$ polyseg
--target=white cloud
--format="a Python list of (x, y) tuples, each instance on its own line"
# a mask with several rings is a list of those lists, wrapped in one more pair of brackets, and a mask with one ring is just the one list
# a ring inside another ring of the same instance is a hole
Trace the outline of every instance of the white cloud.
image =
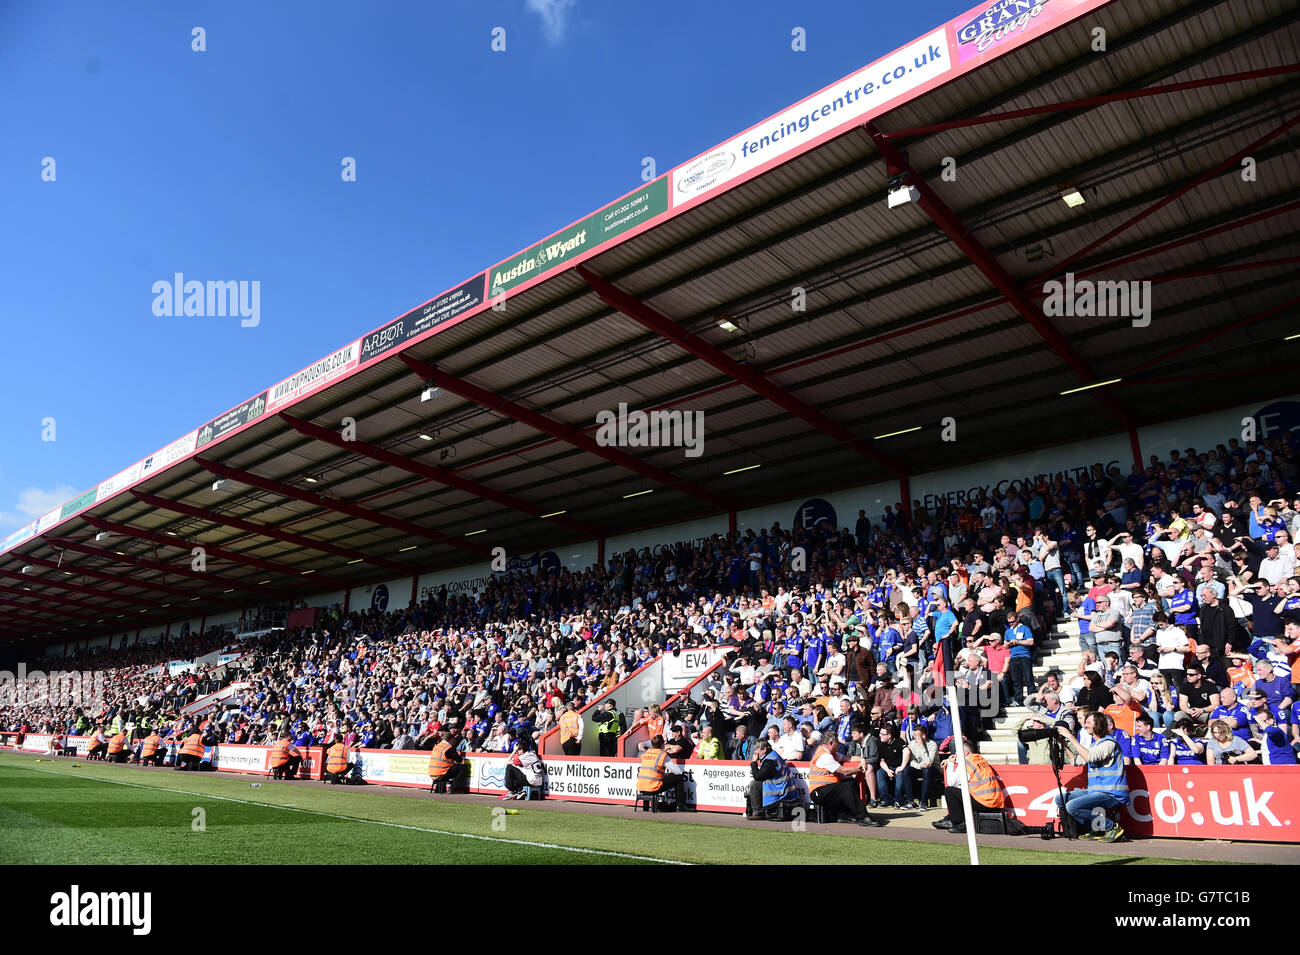
[(576, 4), (577, 0), (526, 0), (526, 6), (541, 17), (543, 33), (549, 43), (553, 45), (562, 40), (567, 24), (568, 14)]
[(25, 488), (19, 492), (17, 503), (13, 509), (0, 510), (0, 532), (6, 532), (18, 529), (75, 497), (80, 493), (78, 489), (68, 485), (60, 484), (49, 490), (33, 487)]

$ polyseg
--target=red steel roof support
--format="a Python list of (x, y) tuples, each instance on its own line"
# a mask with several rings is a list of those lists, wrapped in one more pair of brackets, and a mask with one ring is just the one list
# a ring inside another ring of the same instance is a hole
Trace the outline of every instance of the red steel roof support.
[[(188, 598), (197, 595), (192, 591), (188, 591), (168, 585), (134, 578), (127, 578), (79, 565), (70, 565), (63, 567), (53, 561), (32, 556), (24, 556), (25, 562), (59, 571), (69, 571), (75, 576), (85, 576), (109, 582), (128, 585), (156, 591), (178, 597)], [(202, 597), (238, 609), (240, 604), (219, 597), (205, 594), (198, 594)], [(136, 603), (143, 603), (126, 597), (113, 597), (111, 598)], [(86, 590), (97, 596), (104, 597), (111, 596), (99, 592)], [(175, 573), (172, 569), (160, 568), (165, 573)], [(146, 606), (154, 607), (156, 604), (149, 602)], [(60, 584), (50, 583), (56, 586), (68, 586)], [(105, 556), (97, 552), (95, 556)]]
[[(156, 533), (111, 521), (89, 514), (83, 514), (83, 519), (94, 527), (120, 536), (149, 541), (157, 545), (172, 547), (187, 551), (199, 546), (209, 555), (221, 560), (253, 567), (268, 572), (294, 577), (304, 576), (302, 571), (291, 566), (231, 551), (216, 545), (205, 544), (201, 541), (187, 541), (182, 538)], [(314, 573), (316, 579), (331, 586), (344, 587), (347, 583), (341, 579)], [(219, 580), (224, 579), (205, 572), (200, 575), (204, 579), (209, 578)]]
[[(332, 430), (282, 412), (278, 416), (293, 429), (303, 435), (346, 451), (357, 453), (394, 467), (539, 519), (545, 511), (542, 507), (504, 492), (493, 489), (457, 474), (449, 469), (417, 461), (394, 452), (357, 439), (349, 440)], [(593, 525), (562, 515), (546, 518), (556, 524), (592, 537), (599, 537), (603, 532)]]
[(284, 531), (278, 528), (167, 499), (134, 488), (129, 492), (142, 502), (159, 509), (168, 510), (223, 526), (233, 527), (256, 535), (345, 558), (352, 562), (357, 560), (405, 574), (413, 573), (413, 568), (399, 562), (369, 555), (347, 548)]
[(1164, 354), (1143, 362), (1123, 373), (1127, 375), (1146, 368), (1158, 365), (1182, 353), (1207, 343), (1227, 333), (1238, 330), (1270, 317), (1282, 311), (1300, 304), (1300, 296), (1295, 296), (1287, 300), (1239, 321), (1222, 327), (1200, 338), (1177, 347)]
[(12, 602), (23, 599), (34, 599), (40, 601), (40, 606), (23, 605), (32, 610), (39, 610), (41, 606), (51, 604), (102, 615), (118, 608), (109, 608), (86, 601), (62, 595), (39, 594), (34, 590), (28, 591), (17, 588), (0, 585), (0, 595)]
[[(992, 254), (972, 235), (956, 213), (943, 202), (929, 185), (911, 166), (895, 144), (886, 139), (872, 123), (866, 123), (866, 128), (884, 159), (891, 175), (906, 174), (906, 183), (916, 188), (920, 196), (919, 206), (995, 287), (1070, 368), (1076, 372), (1084, 383), (1096, 381), (1097, 377), (1089, 363), (1075, 351), (1058, 329), (1048, 321), (1026, 292), (1006, 271)], [(1112, 394), (1102, 388), (1094, 390), (1096, 397), (1128, 431), (1135, 455), (1135, 463), (1141, 464), (1134, 418), (1125, 406)]]
[(852, 448), (864, 457), (884, 467), (896, 476), (904, 472), (902, 464), (857, 436), (810, 405), (769, 380), (757, 370), (739, 363), (719, 349), (633, 297), (580, 264), (575, 268), (579, 275), (607, 305), (708, 363), (723, 374), (744, 385), (833, 439)]
[[(107, 592), (61, 581), (55, 578), (27, 576), (6, 571), (0, 570), (0, 578), (10, 579), (28, 585), (40, 584), (46, 587), (52, 587), (86, 595), (101, 600), (109, 600), (137, 607), (152, 607), (156, 605), (152, 602), (125, 595)], [(57, 569), (51, 561), (31, 561), (29, 557), (24, 560)], [(30, 595), (45, 599), (45, 595), (37, 595), (34, 588)], [(112, 577), (113, 582), (125, 582)], [(58, 597), (50, 597), (49, 599), (61, 599)], [(113, 611), (121, 608), (108, 608)], [(77, 571), (77, 575), (83, 572)]]
[(1238, 165), (1241, 160), (1300, 123), (1300, 113), (1285, 123), (1210, 169), (1195, 177), (1171, 193), (1097, 239), (1091, 242), (1045, 272), (1027, 282), (1026, 287), (1038, 285), (1051, 276), (1065, 273), (1070, 265), (1189, 192), (1233, 166)]
[(933, 134), (943, 131), (1066, 111), (1089, 108), (1110, 103), (1187, 91), (1283, 75), (1300, 73), (1300, 63), (1200, 79), (1135, 90), (1120, 91), (1091, 97), (969, 118), (882, 132), (883, 137), (895, 140)]
[(490, 555), (490, 549), (459, 538), (454, 538), (434, 530), (344, 501), (336, 500), (308, 492), (282, 482), (252, 474), (203, 457), (194, 457), (194, 461), (201, 467), (218, 476), (242, 482), (276, 494), (402, 532), (410, 536), (420, 537), (434, 542), (468, 551), (482, 557)]
[(6, 620), (29, 628), (34, 631), (50, 632), (54, 627), (49, 620), (16, 611), (5, 610), (0, 613)]
[(646, 478), (696, 498), (719, 511), (724, 511), (737, 505), (734, 501), (706, 489), (695, 483), (681, 479), (667, 470), (650, 464), (619, 448), (599, 445), (594, 438), (582, 431), (549, 418), (406, 354), (400, 354), (400, 358), (414, 373), (448, 391), (566, 443), (628, 469)]
[[(257, 587), (241, 580), (235, 580), (209, 572), (193, 571), (190, 567), (164, 563), (160, 560), (154, 560), (118, 554), (113, 551), (96, 548), (68, 538), (51, 537), (44, 538), (56, 546), (114, 563), (123, 564), (168, 575), (178, 576), (207, 583), (225, 585), (250, 592), (259, 592), (280, 597), (289, 595), (277, 588)], [(177, 591), (187, 597), (202, 596), (193, 592)], [(181, 547), (179, 542), (170, 546)]]
[[(13, 616), (16, 612), (24, 614), (40, 613), (42, 608), (6, 598), (0, 596), (0, 606), (15, 608), (7, 611), (0, 611), (0, 615), (6, 616)], [(96, 623), (100, 619), (80, 611), (74, 611), (65, 607), (58, 611), (62, 614), (91, 623)], [(35, 595), (27, 594), (28, 598)], [(44, 602), (47, 598), (40, 598)]]

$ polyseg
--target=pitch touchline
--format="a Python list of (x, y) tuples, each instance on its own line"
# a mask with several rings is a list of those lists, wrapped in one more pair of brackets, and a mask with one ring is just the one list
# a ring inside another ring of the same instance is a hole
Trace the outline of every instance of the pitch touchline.
[(566, 846), (558, 844), (495, 837), (451, 831), (349, 816), (342, 814), (265, 803), (212, 794), (178, 790), (88, 776), (77, 776), (62, 772), (24, 767), (13, 767), (41, 773), (96, 782), (213, 799), (286, 811), (310, 814), (356, 822), (469, 839), (542, 848), (674, 865), (692, 865), (688, 862), (605, 850)]

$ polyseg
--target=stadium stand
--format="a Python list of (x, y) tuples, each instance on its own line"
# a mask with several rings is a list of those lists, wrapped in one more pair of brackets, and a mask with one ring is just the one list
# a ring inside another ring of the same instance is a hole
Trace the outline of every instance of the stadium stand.
[[(1294, 765), (1293, 665), (1300, 650), (1300, 586), (1293, 543), (1300, 526), (1296, 436), (1291, 433), (1256, 443), (1233, 439), (1210, 450), (1185, 449), (1126, 476), (1098, 465), (1078, 480), (1059, 472), (961, 506), (887, 508), (883, 523), (717, 535), (701, 545), (625, 552), (581, 572), (502, 573), (474, 594), (437, 595), (398, 611), (322, 609), (313, 627), (289, 627), (242, 641), (238, 663), (171, 674), (166, 661), (212, 653), (232, 643), (218, 627), (184, 641), (81, 653), (63, 663), (103, 673), (106, 699), (96, 712), (0, 700), (0, 729), (10, 733), (123, 734), (136, 755), (154, 729), (169, 741), (169, 760), (186, 734), (200, 731), (206, 743), (273, 743), (288, 733), (299, 747), (339, 742), (367, 748), (426, 749), (454, 730), (460, 751), (507, 752), (553, 728), (566, 701), (585, 706), (662, 653), (709, 645), (733, 651), (698, 701), (687, 696), (665, 714), (666, 746), (693, 758), (749, 758), (749, 741), (768, 736), (784, 759), (806, 760), (824, 733), (848, 742), (854, 726), (866, 726), (881, 772), (866, 781), (871, 804), (909, 804), (938, 789), (921, 769), (935, 757), (911, 732), (922, 725), (933, 743), (952, 735), (952, 716), (933, 689), (934, 659), (947, 639), (967, 735), (982, 734), (990, 761), (1043, 762), (1041, 746), (1014, 731), (1099, 709), (1112, 716), (1129, 761), (1192, 764), (1235, 757)], [(186, 717), (187, 705), (237, 680), (250, 683), (223, 703)], [(1246, 748), (1223, 744), (1212, 724), (1219, 720)], [(624, 726), (637, 726), (648, 714), (623, 713)]]

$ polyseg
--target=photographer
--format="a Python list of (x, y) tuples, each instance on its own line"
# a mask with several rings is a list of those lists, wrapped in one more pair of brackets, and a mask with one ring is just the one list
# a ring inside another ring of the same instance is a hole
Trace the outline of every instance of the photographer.
[[(1057, 732), (1067, 746), (1087, 763), (1087, 789), (1073, 791), (1057, 799), (1058, 813), (1070, 815), (1085, 832), (1094, 833), (1103, 841), (1113, 842), (1123, 837), (1125, 831), (1118, 823), (1104, 816), (1105, 811), (1126, 806), (1130, 798), (1124, 765), (1124, 754), (1111, 733), (1110, 722), (1104, 713), (1094, 712), (1088, 718), (1087, 729), (1095, 741), (1090, 748), (1084, 749), (1065, 726), (1057, 726)], [(1093, 826), (1104, 819), (1107, 823), (1094, 831)]]
[(533, 742), (525, 737), (519, 740), (519, 744), (506, 764), (504, 776), (504, 784), (507, 791), (501, 799), (523, 799), (525, 787), (541, 787), (545, 780), (545, 766), (536, 752)]
[(1231, 727), (1223, 720), (1217, 718), (1211, 722), (1206, 740), (1207, 760), (1208, 765), (1238, 764), (1251, 762), (1259, 758), (1259, 753), (1246, 742), (1234, 734)]
[(1046, 765), (1050, 763), (1048, 740), (1056, 723), (1065, 718), (1069, 711), (1060, 701), (1058, 694), (1054, 690), (1047, 689), (1042, 692), (1043, 703), (1041, 709), (1030, 713), (1018, 728), (1017, 738), (1018, 760), (1020, 765)]

